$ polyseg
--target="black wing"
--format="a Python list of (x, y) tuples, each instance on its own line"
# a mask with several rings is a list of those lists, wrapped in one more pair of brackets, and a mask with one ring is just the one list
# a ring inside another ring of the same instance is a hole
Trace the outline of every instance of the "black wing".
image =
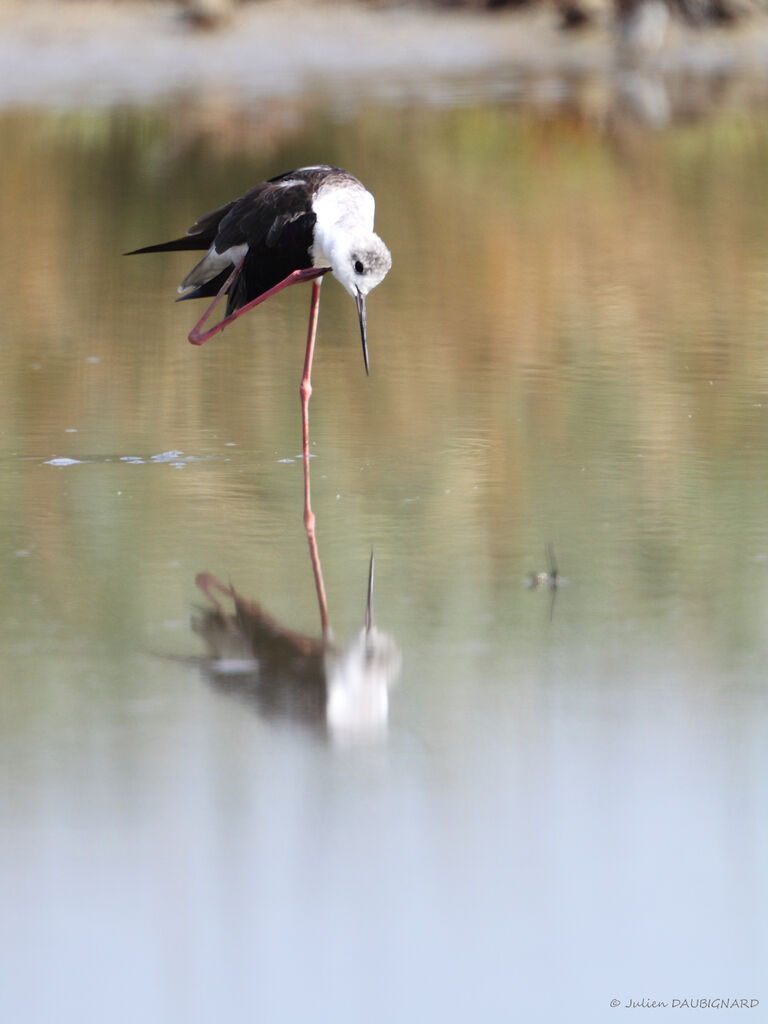
[[(290, 172), (256, 186), (237, 201), (221, 220), (215, 239), (215, 249), (220, 253), (244, 244), (249, 247), (241, 271), (228, 290), (227, 315), (273, 287), (295, 270), (311, 267), (315, 220), (312, 201), (319, 183), (327, 176), (327, 170), (310, 172)], [(188, 296), (215, 295), (226, 279), (226, 275), (219, 275)]]
[[(228, 289), (227, 315), (276, 285), (295, 270), (311, 267), (315, 220), (312, 202), (317, 191), (324, 182), (334, 176), (353, 177), (340, 169), (329, 165), (319, 165), (285, 173), (257, 185), (241, 197), (200, 218), (182, 238), (135, 250), (132, 254), (179, 250), (208, 250), (213, 245), (220, 255), (245, 244), (248, 250), (241, 270)], [(209, 279), (181, 297), (179, 301), (216, 295), (231, 274), (233, 263), (221, 271), (219, 261)], [(197, 266), (205, 274), (206, 257)]]

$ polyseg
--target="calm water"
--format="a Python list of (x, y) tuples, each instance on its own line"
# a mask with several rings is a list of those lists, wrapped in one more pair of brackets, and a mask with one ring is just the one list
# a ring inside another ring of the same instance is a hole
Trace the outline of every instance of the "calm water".
[[(73, 114), (7, 113), (0, 116), (0, 220), (4, 335), (0, 355), (0, 589), (3, 1021), (616, 1021), (631, 1011), (608, 1007), (612, 999), (760, 998), (748, 1019), (766, 1019), (766, 686), (768, 591), (768, 122), (732, 112), (656, 132), (629, 122), (602, 128), (571, 109), (541, 116), (466, 96), (456, 108), (369, 106), (332, 113), (320, 103), (241, 112), (195, 106)], [(312, 405), (312, 495), (336, 657), (263, 655), (262, 671), (224, 675), (206, 660), (195, 575), (209, 571), (296, 635), (319, 637), (318, 608), (304, 524), (298, 391), (310, 289), (291, 289), (198, 350), (184, 340), (199, 310), (172, 301), (190, 262), (183, 254), (124, 259), (120, 252), (171, 236), (264, 176), (319, 159), (351, 168), (377, 193), (377, 228), (395, 254), (392, 274), (368, 300), (372, 377), (364, 377), (354, 305), (333, 280), (324, 286)], [(375, 612), (381, 659), (366, 669), (360, 651), (370, 551), (376, 555)], [(527, 588), (527, 574), (546, 571), (550, 544), (565, 582), (557, 591)]]

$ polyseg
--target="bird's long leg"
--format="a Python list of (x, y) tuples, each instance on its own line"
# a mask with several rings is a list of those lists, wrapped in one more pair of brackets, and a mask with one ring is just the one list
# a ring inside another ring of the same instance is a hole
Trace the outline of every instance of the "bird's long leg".
[(201, 329), (208, 319), (224, 294), (226, 293), (243, 266), (247, 252), (234, 267), (231, 273), (227, 278), (212, 301), (206, 309), (203, 315), (193, 328), (189, 334), (188, 339), (191, 343), (200, 345), (201, 344), (220, 329), (221, 325), (217, 325), (208, 332), (201, 334)]
[(245, 258), (245, 255), (227, 279), (201, 318), (195, 325), (187, 337), (191, 344), (201, 345), (229, 324), (253, 308), (287, 287), (301, 282), (318, 279), (331, 268), (306, 268), (294, 271), (277, 284), (235, 311), (204, 332), (203, 327), (221, 298), (228, 289), (241, 269)]
[(323, 641), (328, 639), (328, 618), (327, 603), (315, 532), (315, 517), (311, 507), (308, 409), (311, 392), (311, 373), (319, 309), (320, 288), (323, 278), (318, 278), (313, 283), (304, 370), (300, 388), (302, 407), (303, 456), (304, 472), (304, 522), (309, 545), (320, 613)]
[(308, 420), (309, 400), (312, 392), (311, 375), (319, 311), (320, 289), (322, 279), (313, 281), (312, 294), (304, 367), (300, 388), (302, 411), (303, 456), (306, 464), (309, 458), (309, 424)]

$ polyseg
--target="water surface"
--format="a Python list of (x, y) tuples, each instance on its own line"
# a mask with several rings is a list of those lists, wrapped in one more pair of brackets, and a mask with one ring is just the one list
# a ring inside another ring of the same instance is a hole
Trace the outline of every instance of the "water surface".
[[(15, 1021), (616, 1020), (610, 999), (762, 998), (766, 942), (766, 635), (768, 459), (768, 215), (765, 118), (727, 112), (657, 131), (629, 120), (600, 125), (574, 108), (539, 114), (469, 93), (454, 107), (263, 105), (258, 114), (190, 105), (94, 112), (5, 112), (0, 119), (0, 213), (5, 334), (0, 359), (0, 484), (3, 825), (3, 1018)], [(301, 638), (319, 637), (319, 616), (304, 523), (298, 390), (310, 289), (290, 289), (198, 350), (184, 340), (199, 310), (172, 301), (190, 262), (183, 254), (125, 259), (122, 251), (170, 237), (263, 177), (318, 159), (353, 169), (377, 194), (377, 228), (394, 252), (393, 272), (368, 301), (372, 375), (364, 378), (354, 306), (333, 280), (324, 285), (312, 404), (312, 496), (335, 649), (350, 652), (364, 622), (369, 553), (376, 555), (375, 619), (394, 649), (387, 712), (375, 730), (334, 730), (313, 667), (224, 682), (205, 665), (206, 646), (190, 626), (198, 572), (211, 572)], [(526, 587), (527, 574), (548, 571), (548, 544), (566, 581), (556, 589)]]

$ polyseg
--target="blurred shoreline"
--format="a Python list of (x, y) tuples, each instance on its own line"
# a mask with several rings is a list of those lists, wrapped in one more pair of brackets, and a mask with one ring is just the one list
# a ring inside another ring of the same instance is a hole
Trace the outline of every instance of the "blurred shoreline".
[(169, 3), (6, 0), (0, 7), (0, 108), (61, 107), (100, 107), (118, 104), (145, 104), (198, 93), (236, 107), (255, 101), (315, 95), (353, 106), (368, 99), (397, 105), (412, 102), (455, 103), (456, 89), (503, 98), (523, 94), (545, 104), (582, 91), (585, 83), (611, 83), (642, 95), (662, 84), (666, 99), (650, 98), (661, 124), (674, 114), (676, 92), (684, 109), (698, 93), (722, 92), (724, 80), (735, 79), (749, 83), (737, 89), (740, 103), (763, 102), (768, 93), (768, 19), (755, 16), (726, 28), (696, 28), (670, 17), (658, 39), (630, 39), (611, 23), (576, 31), (563, 31), (559, 9), (551, 4), (493, 11), (357, 5), (306, 0), (273, 0), (233, 7), (222, 21), (204, 32), (185, 6)]

